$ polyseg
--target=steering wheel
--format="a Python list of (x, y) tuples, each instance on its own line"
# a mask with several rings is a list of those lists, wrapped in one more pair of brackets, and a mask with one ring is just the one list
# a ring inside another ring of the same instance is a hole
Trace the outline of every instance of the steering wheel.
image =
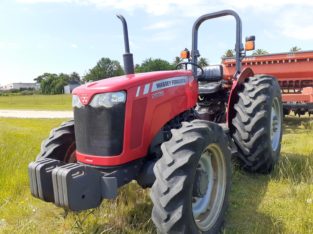
[(195, 66), (201, 70), (201, 75), (199, 76), (203, 76), (204, 75), (204, 71), (202, 67), (198, 64), (191, 62), (181, 62), (176, 65), (176, 70), (179, 66), (184, 65), (188, 65), (189, 64)]

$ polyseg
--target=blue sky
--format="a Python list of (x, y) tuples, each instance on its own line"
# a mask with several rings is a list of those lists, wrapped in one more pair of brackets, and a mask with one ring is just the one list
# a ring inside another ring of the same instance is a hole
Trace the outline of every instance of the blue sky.
[[(160, 58), (172, 61), (185, 47), (190, 48), (191, 44), (191, 30), (193, 22), (202, 14), (224, 9), (234, 9), (240, 14), (243, 24), (243, 35), (256, 35), (256, 46), (271, 52), (285, 52), (295, 45), (305, 50), (313, 50), (313, 0), (264, 0), (258, 1), (244, 0), (119, 0), (1, 0), (0, 7), (0, 85), (12, 82), (28, 82), (45, 72), (58, 73), (70, 73), (75, 71), (83, 76), (102, 56), (122, 61), (123, 47), (122, 27), (120, 21), (114, 16), (118, 13), (124, 15), (128, 22), (131, 52), (133, 52), (135, 63), (140, 63), (147, 58)], [(219, 63), (221, 55), (229, 48), (234, 48), (235, 24), (233, 18), (229, 18), (215, 20), (204, 24), (200, 29), (199, 48), (202, 56), (209, 59), (210, 63)]]

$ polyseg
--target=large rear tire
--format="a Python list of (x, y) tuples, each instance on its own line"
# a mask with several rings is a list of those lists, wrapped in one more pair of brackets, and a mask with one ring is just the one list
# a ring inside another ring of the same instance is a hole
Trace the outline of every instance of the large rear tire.
[(154, 205), (152, 213), (152, 219), (160, 233), (183, 233), (187, 234), (200, 233), (218, 233), (223, 224), (224, 216), (228, 203), (228, 195), (230, 191), (231, 175), (231, 157), (227, 138), (220, 126), (214, 123), (200, 120), (196, 120), (191, 122), (183, 122), (181, 128), (172, 130), (172, 138), (168, 141), (163, 143), (161, 147), (163, 155), (155, 164), (154, 171), (156, 179), (151, 190), (151, 197)]
[(47, 158), (56, 159), (67, 163), (72, 162), (76, 162), (75, 150), (76, 150), (75, 138), (74, 127), (74, 120), (70, 120), (61, 124), (58, 128), (52, 129), (48, 138), (42, 142), (40, 154), (37, 157), (37, 159), (42, 158)]
[(238, 158), (241, 166), (248, 171), (252, 172), (267, 173), (271, 172), (279, 158), (280, 150), (281, 146), (282, 130), (283, 112), (281, 100), (281, 93), (279, 85), (277, 81), (274, 77), (266, 75), (258, 75), (249, 78), (242, 84), (238, 93), (238, 101), (234, 106), (235, 116), (232, 121), (230, 132), (235, 143), (238, 149)]

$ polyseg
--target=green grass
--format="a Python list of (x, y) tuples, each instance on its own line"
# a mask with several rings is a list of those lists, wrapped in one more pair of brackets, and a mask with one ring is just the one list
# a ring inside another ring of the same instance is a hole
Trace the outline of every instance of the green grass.
[(0, 96), (0, 109), (18, 109), (39, 110), (70, 110), (72, 109), (71, 104), (71, 95), (28, 95), (26, 96)]
[[(62, 120), (0, 119), (0, 233), (150, 233), (156, 233), (150, 217), (152, 207), (148, 190), (143, 190), (133, 182), (120, 190), (118, 198), (112, 201), (104, 201), (100, 208), (80, 213), (67, 212), (52, 205), (31, 197), (28, 185), (27, 172), (27, 164), (34, 159), (39, 150), (40, 143), (47, 135), (50, 129), (59, 125)], [(306, 117), (301, 118), (287, 117), (285, 124), (281, 160), (272, 175), (253, 175), (238, 170), (234, 171), (232, 189), (229, 208), (226, 218), (224, 233), (313, 233), (313, 120)]]

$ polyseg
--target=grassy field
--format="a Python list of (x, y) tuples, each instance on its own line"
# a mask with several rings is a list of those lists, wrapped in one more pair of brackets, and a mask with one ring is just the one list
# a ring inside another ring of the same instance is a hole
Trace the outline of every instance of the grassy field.
[(71, 104), (71, 95), (27, 95), (25, 96), (0, 96), (0, 109), (19, 109), (40, 110), (70, 110), (72, 109)]
[[(50, 129), (59, 125), (61, 120), (0, 119), (0, 233), (156, 233), (150, 218), (152, 205), (148, 195), (150, 191), (141, 189), (134, 183), (124, 187), (120, 190), (118, 198), (112, 201), (104, 201), (100, 208), (80, 213), (68, 212), (51, 204), (45, 203), (31, 197), (28, 185), (27, 172), (27, 164), (34, 159), (39, 150), (40, 143), (47, 135)], [(248, 174), (238, 170), (234, 170), (233, 181), (229, 210), (226, 219), (224, 233), (261, 233), (313, 233), (313, 120), (306, 117), (301, 118), (287, 117), (285, 124), (281, 160), (272, 175), (256, 175)]]

